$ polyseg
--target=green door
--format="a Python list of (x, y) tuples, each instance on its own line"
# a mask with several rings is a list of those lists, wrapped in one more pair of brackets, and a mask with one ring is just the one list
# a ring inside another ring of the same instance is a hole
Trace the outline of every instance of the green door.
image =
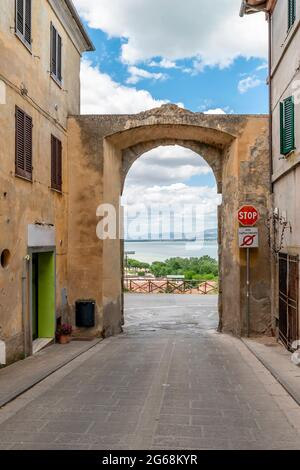
[(55, 334), (55, 258), (53, 252), (48, 252), (44, 253), (34, 253), (32, 260), (32, 327), (33, 339), (40, 338), (54, 338)]

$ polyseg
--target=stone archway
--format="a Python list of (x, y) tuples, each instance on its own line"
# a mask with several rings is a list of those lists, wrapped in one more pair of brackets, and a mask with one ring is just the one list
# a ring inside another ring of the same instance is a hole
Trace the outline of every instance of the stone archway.
[(254, 203), (261, 212), (260, 229), (260, 248), (252, 255), (251, 324), (251, 332), (263, 333), (269, 328), (271, 315), (270, 298), (270, 254), (267, 231), (264, 226), (264, 218), (271, 208), (268, 133), (268, 116), (228, 115), (208, 115), (190, 112), (173, 105), (166, 105), (159, 108), (135, 115), (80, 116), (69, 118), (69, 145), (68, 150), (70, 170), (69, 205), (70, 220), (69, 225), (68, 258), (69, 300), (72, 307), (78, 298), (94, 298), (97, 305), (97, 324), (93, 333), (109, 336), (121, 332), (122, 316), (122, 301), (121, 268), (122, 246), (119, 240), (100, 241), (96, 236), (96, 208), (103, 203), (113, 204), (118, 213), (121, 193), (126, 175), (134, 161), (147, 151), (161, 145), (181, 145), (189, 148), (202, 156), (211, 167), (215, 175), (219, 191), (223, 196), (223, 202), (218, 212), (220, 252), (220, 329), (238, 335), (243, 335), (246, 329), (245, 306), (246, 302), (245, 285), (245, 253), (238, 248), (238, 224), (236, 214), (239, 207), (245, 203)]

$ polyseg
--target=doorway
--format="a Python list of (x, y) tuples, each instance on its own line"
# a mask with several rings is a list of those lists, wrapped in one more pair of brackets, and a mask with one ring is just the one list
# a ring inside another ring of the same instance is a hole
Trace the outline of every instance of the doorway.
[(53, 251), (51, 252), (34, 252), (32, 255), (32, 273), (31, 278), (32, 282), (31, 287), (31, 319), (32, 341), (36, 341), (40, 339), (53, 339), (55, 335), (55, 256)]
[(299, 288), (299, 256), (292, 256), (281, 252), (279, 255), (279, 337), (287, 349), (292, 349), (293, 342), (299, 340), (298, 296)]

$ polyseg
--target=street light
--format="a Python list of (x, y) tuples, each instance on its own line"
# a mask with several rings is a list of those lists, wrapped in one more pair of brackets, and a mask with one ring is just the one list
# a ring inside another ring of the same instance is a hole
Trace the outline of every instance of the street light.
[(130, 255), (134, 255), (137, 253), (134, 251), (125, 251), (125, 272), (129, 271), (128, 270), (128, 256)]

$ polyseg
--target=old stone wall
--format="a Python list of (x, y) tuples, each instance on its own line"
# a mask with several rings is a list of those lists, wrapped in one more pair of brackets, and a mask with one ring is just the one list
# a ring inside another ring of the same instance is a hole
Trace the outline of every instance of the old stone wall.
[(270, 179), (268, 137), (268, 120), (266, 116), (207, 115), (186, 111), (171, 104), (136, 115), (90, 116), (73, 117), (69, 119), (69, 153), (72, 157), (72, 170), (70, 174), (69, 251), (69, 298), (72, 309), (77, 298), (95, 298), (97, 305), (97, 326), (92, 334), (112, 335), (121, 331), (122, 317), (121, 261), (122, 245), (119, 240), (99, 240), (96, 235), (97, 218), (96, 213), (97, 207), (103, 203), (113, 204), (118, 212), (125, 177), (133, 162), (145, 152), (157, 146), (177, 144), (190, 148), (204, 157), (214, 171), (219, 190), (223, 195), (223, 203), (219, 211), (220, 265), (220, 329), (239, 335), (245, 334), (245, 258), (238, 246), (238, 232), (237, 211), (241, 205), (248, 202), (256, 204), (262, 216), (259, 226), (261, 246), (252, 257), (251, 325), (252, 333), (261, 333), (267, 331), (270, 325), (270, 257), (267, 233), (264, 228), (264, 219), (270, 208)]

